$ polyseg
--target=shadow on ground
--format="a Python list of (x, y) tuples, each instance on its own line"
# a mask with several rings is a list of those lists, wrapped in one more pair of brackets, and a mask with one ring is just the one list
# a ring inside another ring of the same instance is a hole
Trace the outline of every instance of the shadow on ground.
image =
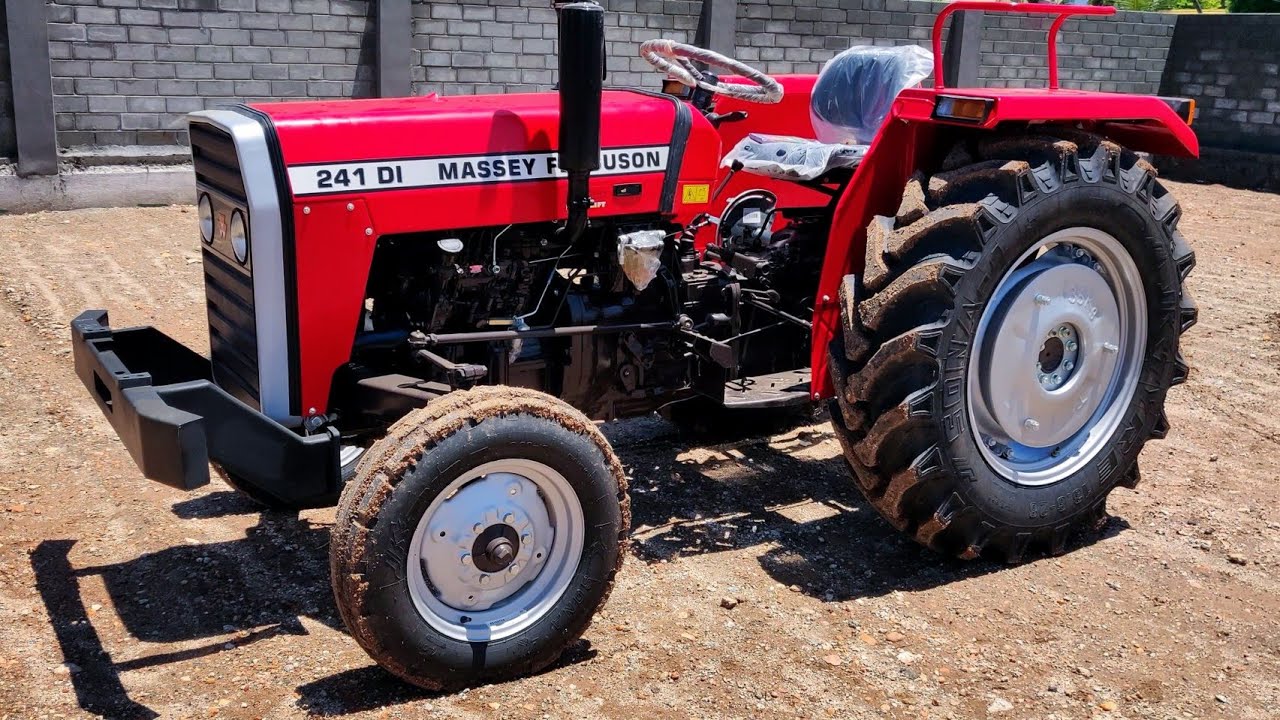
[[(753, 547), (767, 548), (757, 556), (765, 572), (776, 581), (825, 600), (843, 600), (930, 588), (996, 571), (1002, 566), (981, 562), (962, 563), (934, 556), (893, 530), (861, 499), (839, 457), (803, 458), (831, 436), (821, 425), (781, 434), (714, 445), (693, 445), (665, 421), (648, 418), (604, 427), (632, 476), (633, 561), (652, 562)], [(238, 647), (280, 634), (305, 634), (302, 616), (341, 630), (328, 579), (328, 528), (288, 514), (260, 513), (259, 522), (237, 541), (176, 546), (117, 564), (73, 568), (69, 558), (75, 539), (44, 540), (31, 556), (37, 582), (65, 660), (79, 668), (70, 675), (82, 710), (110, 718), (155, 718), (158, 713), (129, 696), (120, 674), (222, 652), (233, 632)], [(422, 699), (425, 695), (372, 665), (342, 671), (298, 687), (300, 708), (314, 714), (335, 716)], [(92, 624), (80, 591), (81, 578), (100, 576), (128, 633), (145, 643), (207, 643), (116, 663)], [(221, 490), (174, 504), (173, 513), (180, 519), (202, 519), (259, 512), (256, 506), (235, 493)], [(587, 660), (595, 654), (585, 640), (574, 645), (552, 669)], [(1118, 534), (1126, 525), (1113, 518), (1104, 534)]]

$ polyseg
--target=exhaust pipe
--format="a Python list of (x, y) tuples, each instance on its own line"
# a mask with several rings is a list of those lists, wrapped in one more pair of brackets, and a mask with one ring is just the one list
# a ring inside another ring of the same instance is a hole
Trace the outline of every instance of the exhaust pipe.
[(559, 49), (558, 62), (560, 118), (558, 164), (568, 175), (567, 226), (570, 242), (576, 240), (587, 226), (587, 215), (592, 203), (589, 193), (589, 174), (600, 167), (600, 143), (599, 136), (604, 67), (604, 12), (601, 6), (593, 2), (576, 2), (561, 6), (558, 19)]

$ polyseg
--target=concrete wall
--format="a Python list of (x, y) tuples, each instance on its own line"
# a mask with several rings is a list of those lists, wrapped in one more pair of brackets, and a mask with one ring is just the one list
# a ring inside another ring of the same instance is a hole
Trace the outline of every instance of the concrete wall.
[(370, 0), (47, 0), (56, 120), (60, 146), (164, 144), (185, 141), (181, 117), (186, 112), (244, 100), (286, 98), (360, 97), (372, 94), (373, 42)]
[(10, 83), (9, 50), (7, 39), (7, 23), (5, 3), (0, 1), (0, 162), (13, 157), (15, 153), (15, 141), (12, 98)]
[(1260, 15), (1240, 16), (1183, 16), (1179, 20), (1161, 89), (1161, 94), (1196, 98), (1198, 113), (1194, 126), (1204, 146), (1280, 154), (1280, 15)]
[[(548, 2), (537, 0), (414, 0), (415, 92), (475, 93), (545, 89), (553, 84), (555, 15)], [(927, 47), (938, 4), (927, 0), (739, 0), (736, 28), (737, 57), (772, 73), (812, 73), (838, 52), (854, 45), (894, 45), (913, 42)], [(1108, 20), (1069, 20), (1061, 40), (1063, 86), (1086, 89), (1152, 93), (1157, 90), (1176, 15), (1124, 12)], [(658, 36), (691, 43), (697, 26), (701, 3), (694, 0), (605, 0), (610, 84), (657, 87), (661, 81), (636, 54), (641, 41)], [(1021, 87), (1042, 85), (1047, 79), (1045, 40), (1049, 19), (989, 14), (985, 19), (981, 77), (987, 86)]]

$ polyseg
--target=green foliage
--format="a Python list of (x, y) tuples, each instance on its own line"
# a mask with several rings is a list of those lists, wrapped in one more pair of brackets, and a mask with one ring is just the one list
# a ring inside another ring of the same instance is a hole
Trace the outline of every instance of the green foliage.
[(1275, 13), (1280, 12), (1280, 0), (1227, 0), (1227, 4), (1229, 12), (1236, 13)]

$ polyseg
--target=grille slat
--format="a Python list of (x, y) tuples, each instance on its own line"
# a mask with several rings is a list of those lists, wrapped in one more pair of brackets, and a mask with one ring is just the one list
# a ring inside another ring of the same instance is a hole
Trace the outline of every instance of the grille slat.
[[(248, 405), (260, 409), (260, 395), (257, 338), (252, 274), (206, 245), (202, 251), (213, 375), (219, 386)], [(247, 205), (243, 181), (233, 140), (228, 134), (215, 127), (193, 123), (190, 132), (194, 168), (198, 184), (216, 190), (243, 208)]]

